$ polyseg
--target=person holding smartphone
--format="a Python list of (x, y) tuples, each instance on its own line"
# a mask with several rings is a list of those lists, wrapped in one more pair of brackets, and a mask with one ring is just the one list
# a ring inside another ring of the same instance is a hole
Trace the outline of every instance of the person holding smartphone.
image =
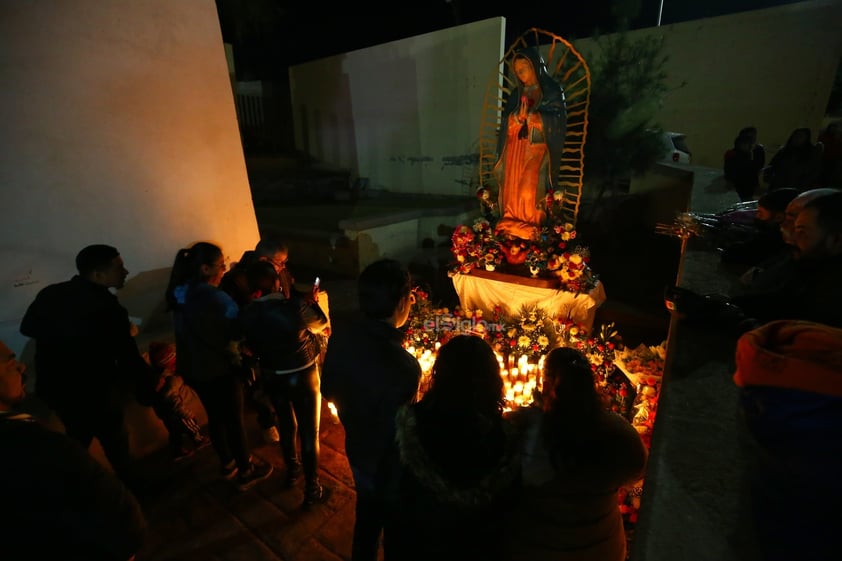
[[(257, 296), (240, 313), (245, 336), (244, 345), (259, 362), (262, 384), (275, 409), (280, 435), (280, 445), (287, 470), (286, 485), (292, 487), (303, 472), (305, 484), (303, 505), (305, 509), (327, 500), (330, 490), (321, 484), (318, 475), (320, 411), (321, 406), (319, 349), (318, 334), (328, 326), (327, 316), (318, 305), (318, 281), (314, 287), (312, 295), (292, 290), (288, 298), (281, 292), (281, 283), (276, 269), (269, 262), (256, 262), (249, 267), (248, 274), (251, 289)], [(300, 457), (296, 446), (296, 435), (300, 444)]]

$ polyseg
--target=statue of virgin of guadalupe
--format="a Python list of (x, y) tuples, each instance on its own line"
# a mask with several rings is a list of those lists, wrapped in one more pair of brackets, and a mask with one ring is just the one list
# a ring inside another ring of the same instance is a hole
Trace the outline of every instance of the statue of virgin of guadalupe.
[(527, 240), (536, 238), (546, 218), (546, 195), (557, 187), (566, 128), (566, 109), (564, 92), (561, 86), (549, 73), (536, 47), (527, 47), (516, 51), (512, 60), (512, 68), (516, 76), (517, 88), (510, 93), (503, 111), (497, 151), (498, 157), (494, 170), (499, 190), (498, 195), (500, 218), (495, 228), (496, 233)]

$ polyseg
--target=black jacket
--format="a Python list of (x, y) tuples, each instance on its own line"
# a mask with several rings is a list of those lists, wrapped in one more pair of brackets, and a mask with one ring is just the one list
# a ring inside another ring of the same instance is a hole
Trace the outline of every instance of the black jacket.
[(245, 335), (245, 344), (259, 361), (261, 369), (265, 371), (282, 371), (298, 369), (314, 363), (319, 353), (319, 345), (315, 334), (325, 329), (328, 324), (328, 319), (318, 304), (304, 299), (298, 292), (293, 291), (289, 300), (281, 292), (275, 293), (254, 300), (241, 311), (240, 319)]
[[(49, 401), (88, 398), (96, 400), (101, 393), (109, 392), (121, 384), (133, 384), (149, 375), (149, 368), (139, 352), (137, 345), (131, 334), (128, 312), (107, 288), (89, 281), (77, 275), (70, 280), (48, 286), (41, 290), (25, 313), (20, 328), (22, 334), (35, 339), (36, 393)], [(80, 379), (75, 373), (82, 367), (86, 377)]]
[(398, 456), (395, 441), (395, 416), (399, 407), (415, 400), (421, 373), (419, 362), (402, 347), (404, 333), (380, 320), (360, 319), (351, 325), (334, 327), (323, 366), (321, 391), (325, 398), (334, 403), (346, 433), (346, 450), (350, 465), (373, 478), (376, 487), (382, 490), (393, 482), (398, 468)]
[(397, 430), (396, 436), (401, 458), (400, 490), (401, 508), (394, 513), (390, 536), (390, 551), (404, 561), (482, 559), (488, 561), (503, 559), (506, 512), (512, 507), (519, 473), (519, 459), (514, 432), (502, 418), (490, 418), (470, 414), (467, 407), (461, 411), (436, 411), (423, 401), (415, 405), (402, 407), (396, 416)]

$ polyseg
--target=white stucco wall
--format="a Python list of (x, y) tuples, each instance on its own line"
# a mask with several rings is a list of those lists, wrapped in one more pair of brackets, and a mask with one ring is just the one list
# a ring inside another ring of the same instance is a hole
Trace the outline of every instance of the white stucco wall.
[(0, 337), (19, 353), (26, 342), (18, 333), (19, 320), (39, 289), (74, 275), (74, 258), (79, 249), (91, 243), (107, 243), (120, 249), (131, 275), (120, 297), (133, 316), (146, 318), (160, 303), (169, 268), (177, 249), (200, 239), (216, 241), (234, 259), (257, 241), (258, 232), (248, 184), (225, 55), (216, 9), (213, 0), (72, 0), (39, 0), (31, 2), (3, 2), (0, 8), (0, 190), (3, 210), (0, 230)]
[(504, 18), (486, 20), (351, 52), (291, 67), (289, 71), (296, 147), (331, 165), (351, 170), (353, 175), (370, 178), (369, 188), (408, 193), (461, 195), (472, 194), (470, 183), (478, 173), (468, 160), (477, 154), (484, 97), (489, 81), (494, 79), (503, 54)]
[[(817, 0), (634, 31), (630, 36), (663, 35), (667, 60), (664, 68), (671, 91), (666, 97), (656, 120), (667, 130), (686, 133), (694, 164), (721, 168), (723, 152), (733, 146), (733, 141), (739, 129), (751, 125), (758, 126), (758, 140), (767, 146), (768, 157), (783, 144), (795, 128), (808, 127), (812, 129), (814, 142), (820, 130), (836, 71), (842, 57), (842, 3), (838, 0)], [(595, 60), (593, 39), (575, 41), (576, 46), (590, 61)]]

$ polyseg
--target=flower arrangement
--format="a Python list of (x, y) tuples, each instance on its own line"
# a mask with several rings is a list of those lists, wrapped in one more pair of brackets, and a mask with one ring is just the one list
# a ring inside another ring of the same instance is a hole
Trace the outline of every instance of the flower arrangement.
[(617, 355), (615, 363), (636, 386), (637, 396), (633, 404), (631, 421), (640, 434), (644, 442), (648, 446), (651, 439), (651, 434), (655, 419), (666, 356), (666, 341), (657, 346), (647, 346), (642, 344), (634, 349), (627, 348)]
[(462, 334), (470, 334), (479, 336), (491, 343), (494, 335), (501, 333), (502, 329), (499, 319), (499, 313), (488, 319), (484, 318), (482, 310), (466, 310), (458, 306), (452, 309), (445, 307), (435, 307), (430, 299), (429, 294), (419, 287), (415, 287), (412, 291), (415, 297), (415, 302), (412, 307), (405, 329), (405, 336), (403, 346), (418, 351), (435, 351), (452, 337)]
[(459, 225), (454, 231), (451, 237), (451, 251), (455, 259), (454, 272), (458, 272), (464, 274), (468, 273), (477, 266), (479, 258), (482, 254), (481, 249), (481, 245), (474, 231), (471, 227), (464, 225)]
[(546, 200), (547, 220), (534, 239), (528, 240), (498, 235), (494, 229), (498, 210), (488, 189), (482, 188), (476, 192), (483, 211), (483, 217), (475, 220), (472, 226), (458, 225), (453, 234), (451, 250), (455, 261), (451, 272), (466, 274), (478, 267), (493, 269), (503, 265), (505, 272), (524, 274), (523, 265), (534, 275), (556, 277), (562, 290), (578, 293), (592, 291), (599, 279), (589, 267), (590, 253), (586, 246), (577, 243), (577, 232), (573, 223), (567, 220), (562, 204), (562, 195), (560, 191), (548, 194)]
[(429, 298), (429, 294), (417, 287), (412, 290), (416, 302), (412, 306), (405, 329), (404, 347), (422, 350), (436, 350), (436, 343), (439, 343), (439, 334), (434, 330), (428, 329), (431, 321), (435, 322), (435, 318), (445, 309), (435, 308)]
[(545, 271), (548, 267), (550, 256), (542, 245), (534, 242), (528, 245), (526, 252), (526, 257), (525, 262), (533, 273), (536, 271)]
[(514, 356), (526, 356), (532, 362), (538, 362), (540, 358), (558, 345), (558, 339), (553, 320), (547, 316), (545, 311), (533, 305), (522, 307), (517, 317), (503, 322), (504, 336), (503, 351)]
[(455, 263), (452, 268), (452, 272), (467, 274), (474, 268), (481, 267), (492, 269), (503, 262), (504, 252), (490, 222), (484, 218), (477, 218), (471, 227), (460, 225), (454, 231), (451, 237), (451, 251), (455, 259)]

